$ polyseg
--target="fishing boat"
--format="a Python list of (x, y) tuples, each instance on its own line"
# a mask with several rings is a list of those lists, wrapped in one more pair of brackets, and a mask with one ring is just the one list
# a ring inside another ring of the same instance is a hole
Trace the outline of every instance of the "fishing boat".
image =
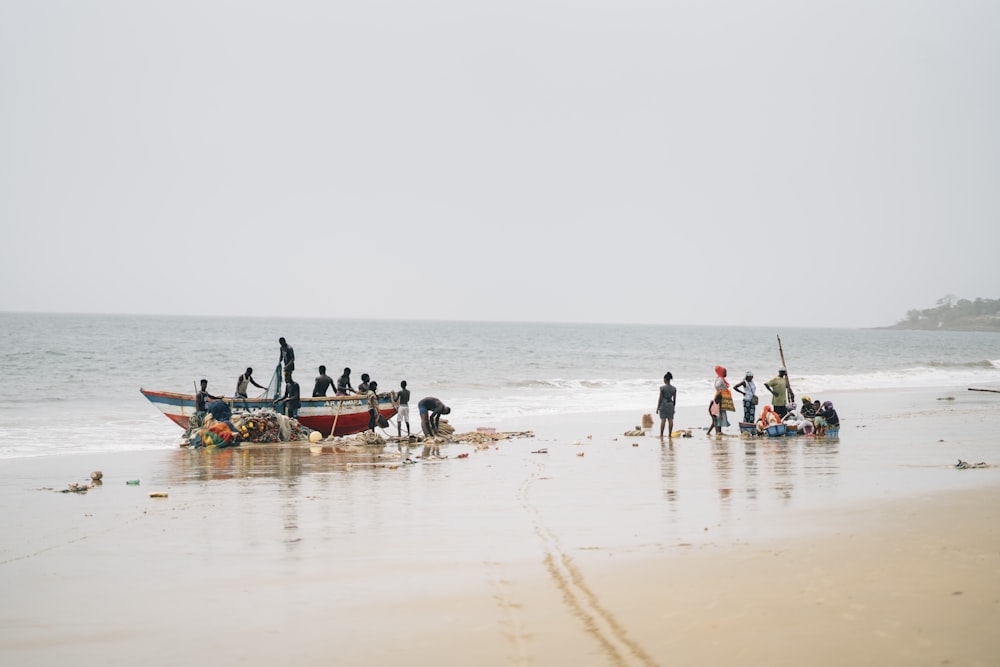
[[(369, 420), (367, 399), (362, 394), (324, 397), (302, 397), (297, 419), (299, 423), (326, 436), (332, 434), (338, 436), (355, 434), (367, 429)], [(191, 394), (147, 390), (140, 388), (140, 392), (172, 421), (182, 428), (187, 429), (190, 417), (195, 413), (195, 395)], [(242, 410), (249, 411), (260, 408), (275, 408), (275, 399), (269, 396), (245, 398), (224, 398), (225, 402), (236, 412)], [(380, 414), (388, 419), (397, 413), (390, 394), (378, 394)]]

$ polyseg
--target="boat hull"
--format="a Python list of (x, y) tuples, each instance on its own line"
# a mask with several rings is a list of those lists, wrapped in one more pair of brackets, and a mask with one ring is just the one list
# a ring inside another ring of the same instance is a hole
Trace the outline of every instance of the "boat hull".
[[(363, 396), (330, 396), (332, 397), (302, 398), (297, 420), (304, 426), (320, 432), (324, 436), (334, 435), (339, 436), (356, 434), (367, 429), (369, 421), (367, 399)], [(168, 418), (182, 428), (187, 429), (190, 417), (195, 414), (195, 397), (191, 394), (155, 391), (140, 389), (141, 393)], [(273, 399), (266, 398), (224, 398), (234, 411), (275, 407)], [(388, 419), (397, 413), (389, 394), (381, 394), (379, 398), (379, 412)]]

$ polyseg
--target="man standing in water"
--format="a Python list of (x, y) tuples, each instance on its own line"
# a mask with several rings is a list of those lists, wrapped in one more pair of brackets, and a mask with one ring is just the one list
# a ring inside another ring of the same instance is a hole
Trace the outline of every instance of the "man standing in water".
[(404, 379), (400, 384), (401, 389), (393, 394), (393, 398), (396, 405), (397, 413), (397, 436), (401, 437), (402, 424), (405, 422), (407, 430), (408, 436), (412, 435), (409, 420), (409, 408), (410, 390), (407, 389), (407, 383)]
[(675, 387), (671, 385), (672, 376), (672, 372), (668, 372), (663, 376), (664, 383), (659, 390), (659, 396), (657, 406), (657, 411), (660, 417), (660, 437), (663, 438), (665, 425), (669, 423), (669, 428), (668, 433), (672, 437), (676, 398), (677, 391)]
[(287, 343), (284, 337), (279, 338), (280, 352), (279, 363), (283, 364), (284, 378), (286, 382), (290, 381), (292, 373), (295, 367), (295, 357), (293, 348)]
[(378, 419), (380, 415), (379, 406), (379, 401), (377, 393), (377, 382), (371, 381), (368, 385), (366, 396), (369, 418), (368, 430), (375, 432), (375, 428), (378, 423)]
[(772, 393), (772, 403), (775, 413), (782, 418), (787, 414), (787, 404), (788, 400), (794, 401), (794, 395), (788, 383), (787, 376), (785, 367), (778, 370), (778, 376), (769, 380), (764, 386)]

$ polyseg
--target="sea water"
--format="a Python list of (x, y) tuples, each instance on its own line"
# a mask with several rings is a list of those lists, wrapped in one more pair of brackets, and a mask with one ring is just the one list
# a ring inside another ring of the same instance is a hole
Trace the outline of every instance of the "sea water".
[(460, 431), (530, 417), (618, 411), (652, 412), (664, 372), (673, 373), (679, 408), (708, 404), (717, 365), (726, 366), (731, 384), (740, 380), (746, 370), (754, 371), (759, 393), (781, 365), (778, 336), (793, 386), (816, 397), (825, 393), (915, 387), (947, 389), (1000, 386), (1000, 336), (991, 333), (848, 329), (725, 327), (604, 324), (189, 317), (0, 313), (0, 458), (95, 452), (176, 448), (181, 431), (139, 393), (139, 388), (193, 393), (200, 378), (208, 379), (211, 394), (232, 396), (238, 375), (250, 365), (259, 383), (266, 384), (279, 361), (278, 337), (285, 337), (296, 352), (296, 378), (308, 396), (320, 363), (333, 378), (350, 366), (355, 387), (365, 372), (378, 382), (380, 391), (396, 389), (405, 378), (415, 401), (435, 395), (453, 408), (450, 420)]

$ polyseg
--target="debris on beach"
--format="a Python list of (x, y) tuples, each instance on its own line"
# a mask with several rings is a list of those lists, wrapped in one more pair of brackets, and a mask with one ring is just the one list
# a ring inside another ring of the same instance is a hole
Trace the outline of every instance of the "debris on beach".
[(539, 448), (541, 449), (534, 450), (530, 453), (537, 454), (547, 454), (548, 452), (547, 448)]
[(440, 455), (440, 446), (453, 443), (471, 444), (476, 446), (476, 450), (484, 450), (499, 441), (523, 437), (534, 437), (534, 431), (497, 432), (495, 428), (478, 428), (474, 431), (457, 434), (454, 427), (443, 420), (439, 426), (439, 436), (419, 437), (415, 435), (384, 437), (376, 432), (368, 431), (352, 436), (329, 436), (321, 441), (313, 443), (313, 451), (341, 453), (369, 451), (373, 447), (380, 447), (394, 443), (400, 448), (404, 445), (408, 448), (419, 443), (423, 446), (423, 451), (419, 458), (446, 458)]
[(90, 476), (92, 481), (97, 482), (101, 481), (103, 477), (103, 473), (100, 471), (93, 471)]
[(955, 468), (960, 469), (985, 468), (989, 467), (987, 463), (985, 462), (970, 463), (959, 459), (957, 464), (956, 464)]
[(92, 487), (87, 484), (69, 483), (66, 489), (59, 490), (62, 493), (85, 493)]
[(637, 436), (641, 436), (645, 434), (644, 430), (640, 426), (636, 426), (633, 430), (627, 431), (623, 434), (626, 436), (633, 437)]
[(353, 447), (356, 448), (363, 447), (380, 446), (385, 445), (387, 441), (374, 431), (366, 431), (353, 436), (341, 437), (331, 436), (325, 439), (328, 441), (336, 441), (338, 446), (349, 448)]
[(168, 493), (166, 492), (151, 492), (148, 494), (150, 498), (166, 498), (168, 497)]
[(506, 440), (516, 438), (527, 438), (534, 437), (534, 431), (492, 432), (486, 432), (476, 431), (459, 434), (453, 434), (450, 439), (453, 442), (459, 442), (469, 444), (491, 444), (502, 440)]

